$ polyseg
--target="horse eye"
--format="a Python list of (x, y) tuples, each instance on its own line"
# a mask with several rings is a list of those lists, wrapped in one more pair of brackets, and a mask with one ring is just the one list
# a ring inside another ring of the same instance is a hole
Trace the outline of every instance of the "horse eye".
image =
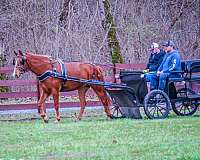
[(13, 65), (15, 65), (16, 61), (17, 60), (13, 59)]
[(20, 63), (22, 65), (26, 64), (25, 63), (25, 60), (23, 58)]

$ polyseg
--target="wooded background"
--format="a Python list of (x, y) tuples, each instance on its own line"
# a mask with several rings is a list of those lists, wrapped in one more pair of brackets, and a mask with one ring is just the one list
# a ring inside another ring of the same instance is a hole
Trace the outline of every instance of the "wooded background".
[[(20, 49), (25, 52), (29, 51), (34, 53), (50, 55), (56, 58), (60, 58), (66, 61), (85, 61), (95, 63), (105, 63), (118, 62), (131, 63), (146, 62), (148, 55), (147, 47), (153, 42), (161, 43), (165, 40), (171, 39), (176, 43), (177, 47), (181, 54), (182, 59), (189, 59), (200, 58), (200, 0), (0, 0), (0, 47), (1, 61), (5, 58), (7, 60), (4, 65), (10, 65), (12, 62), (13, 51)], [(112, 61), (115, 56), (117, 60)], [(117, 52), (120, 56), (114, 54)]]

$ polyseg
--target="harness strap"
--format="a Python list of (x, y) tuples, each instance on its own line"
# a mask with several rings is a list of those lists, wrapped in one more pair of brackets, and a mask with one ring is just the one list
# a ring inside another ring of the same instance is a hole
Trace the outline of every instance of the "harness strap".
[(37, 78), (39, 81), (43, 81), (50, 77), (52, 77), (64, 80), (65, 82), (67, 79), (67, 70), (64, 65), (64, 62), (63, 61), (59, 59), (58, 61), (60, 65), (61, 69), (61, 73), (55, 72), (57, 71), (48, 70), (39, 76), (37, 76)]
[(67, 73), (66, 75), (66, 69), (64, 65), (64, 62), (63, 61), (59, 59), (58, 61), (60, 65), (61, 69), (61, 73), (63, 77), (66, 77)]

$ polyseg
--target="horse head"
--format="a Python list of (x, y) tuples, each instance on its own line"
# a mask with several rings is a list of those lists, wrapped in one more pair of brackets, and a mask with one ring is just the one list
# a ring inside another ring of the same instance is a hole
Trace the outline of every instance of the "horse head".
[(13, 77), (17, 77), (18, 78), (24, 73), (27, 71), (28, 71), (28, 67), (26, 61), (26, 55), (23, 54), (21, 50), (19, 50), (18, 53), (15, 51), (14, 52), (16, 56), (13, 60), (13, 65), (15, 66), (14, 69), (13, 73)]

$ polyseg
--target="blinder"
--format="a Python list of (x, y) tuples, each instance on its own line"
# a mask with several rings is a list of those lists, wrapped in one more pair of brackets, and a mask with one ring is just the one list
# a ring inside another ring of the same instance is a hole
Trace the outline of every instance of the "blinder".
[(26, 59), (23, 55), (21, 63), (23, 65), (25, 65), (26, 61)]
[(16, 63), (16, 59), (14, 57), (13, 61), (13, 65), (17, 64)]
[[(26, 57), (23, 56), (20, 62), (20, 64), (24, 66), (26, 62)], [(13, 61), (13, 65), (17, 64), (16, 63), (16, 58), (14, 58)]]

